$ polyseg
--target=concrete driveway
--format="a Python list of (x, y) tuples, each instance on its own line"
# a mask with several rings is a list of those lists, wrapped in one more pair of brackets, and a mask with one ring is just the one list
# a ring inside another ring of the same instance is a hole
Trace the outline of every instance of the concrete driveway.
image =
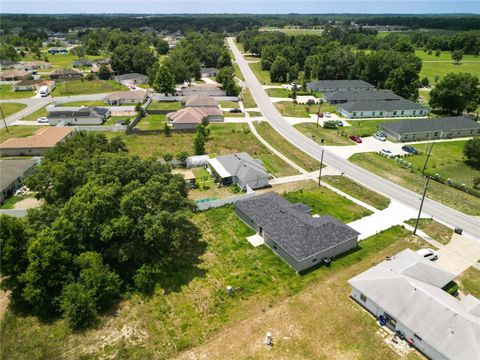
[[(396, 155), (403, 155), (408, 154), (400, 148), (404, 145), (400, 143), (395, 143), (388, 141), (382, 141), (378, 140), (373, 137), (362, 138), (362, 143), (360, 144), (354, 143), (352, 140), (352, 146), (323, 146), (327, 149), (340, 156), (345, 159), (349, 158), (353, 155), (357, 153), (378, 152), (383, 149), (390, 150), (393, 156)], [(405, 159), (408, 161), (408, 158)]]
[(437, 264), (456, 274), (460, 274), (472, 265), (478, 264), (477, 262), (480, 258), (480, 243), (468, 237), (454, 234), (449, 244), (443, 247), (438, 250), (438, 257)]

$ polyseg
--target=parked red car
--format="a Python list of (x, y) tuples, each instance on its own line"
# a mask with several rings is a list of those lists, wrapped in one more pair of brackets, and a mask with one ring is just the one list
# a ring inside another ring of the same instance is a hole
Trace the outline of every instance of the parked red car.
[(352, 135), (351, 137), (350, 135), (350, 140), (351, 140), (357, 143), (362, 143), (362, 139), (358, 136), (356, 136)]

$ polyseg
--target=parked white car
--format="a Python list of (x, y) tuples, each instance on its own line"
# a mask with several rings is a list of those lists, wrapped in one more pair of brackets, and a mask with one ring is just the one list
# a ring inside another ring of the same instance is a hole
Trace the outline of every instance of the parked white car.
[(372, 136), (376, 139), (382, 141), (386, 141), (386, 138), (384, 134), (382, 133), (376, 133)]
[(324, 116), (328, 118), (331, 117), (331, 113), (329, 112), (324, 112)]
[(393, 156), (393, 155), (392, 151), (391, 151), (387, 149), (383, 149), (378, 153), (383, 156), (389, 157), (389, 158)]
[(433, 250), (433, 249), (428, 248), (424, 248), (417, 251), (415, 252), (419, 255), (431, 261), (434, 261), (438, 259), (438, 253)]
[(37, 122), (40, 123), (48, 123), (49, 121), (47, 117), (41, 117), (37, 119)]

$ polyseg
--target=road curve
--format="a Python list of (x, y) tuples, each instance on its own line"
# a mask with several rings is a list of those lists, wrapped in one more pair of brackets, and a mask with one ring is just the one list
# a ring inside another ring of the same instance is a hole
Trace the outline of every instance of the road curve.
[[(245, 82), (263, 115), (277, 132), (298, 148), (314, 158), (320, 159), (322, 150), (321, 146), (298, 131), (286, 121), (274, 106), (260, 83), (238, 49), (232, 38), (227, 38), (228, 43), (235, 57), (236, 62), (245, 78)], [(324, 162), (342, 172), (347, 176), (367, 187), (392, 199), (399, 201), (417, 209), (420, 204), (420, 195), (374, 174), (338, 156), (324, 148)], [(467, 235), (480, 240), (480, 219), (460, 212), (427, 198), (424, 203), (423, 214), (431, 216), (452, 227), (461, 227)]]

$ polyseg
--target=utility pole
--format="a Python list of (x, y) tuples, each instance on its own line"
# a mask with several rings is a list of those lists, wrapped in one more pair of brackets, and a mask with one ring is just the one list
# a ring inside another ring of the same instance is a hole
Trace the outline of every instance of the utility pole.
[(434, 142), (432, 142), (424, 164), (422, 171), (422, 175), (424, 175), (424, 172), (426, 169), (429, 158), (434, 145)]
[(318, 185), (321, 186), (321, 177), (323, 165), (323, 161), (324, 151), (322, 147), (322, 149), (321, 160), (319, 172), (319, 178)]
[(319, 121), (321, 106), (323, 101), (321, 99), (319, 102), (319, 106), (317, 114), (317, 120), (316, 127), (318, 130), (319, 125)]
[(7, 133), (9, 133), (9, 130), (4, 116), (3, 109), (0, 105), (0, 110), (1, 114), (5, 127)]
[(426, 194), (430, 178), (431, 177), (427, 175), (426, 177), (427, 179), (422, 197), (418, 215), (416, 221), (415, 227), (413, 233), (415, 236), (417, 231), (420, 218), (423, 206), (424, 201)]

